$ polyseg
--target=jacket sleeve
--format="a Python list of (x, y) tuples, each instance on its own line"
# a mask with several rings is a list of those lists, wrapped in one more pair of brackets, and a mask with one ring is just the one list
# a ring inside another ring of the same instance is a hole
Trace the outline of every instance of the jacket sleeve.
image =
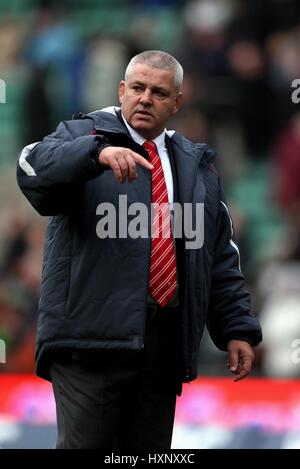
[[(99, 176), (104, 170), (97, 161), (97, 155), (101, 151), (101, 147), (107, 144), (102, 137), (88, 134), (73, 138), (66, 122), (61, 122), (54, 133), (46, 137), (40, 142), (26, 146), (19, 155), (17, 170), (17, 180), (22, 191), (34, 208), (42, 215), (54, 215), (66, 212), (74, 205), (74, 199), (81, 184), (88, 180)], [(75, 121), (68, 125), (81, 125)]]
[(244, 340), (248, 342), (253, 346), (257, 345), (262, 339), (262, 334), (260, 325), (258, 319), (251, 313), (250, 296), (244, 285), (244, 278), (240, 268), (240, 258), (238, 248), (234, 240), (234, 234), (232, 221), (224, 196), (222, 189), (219, 204), (219, 211), (217, 223), (217, 237), (215, 246), (212, 275), (209, 308), (207, 323), (208, 330), (213, 341), (218, 348), (222, 350), (227, 350), (227, 344), (230, 339)]

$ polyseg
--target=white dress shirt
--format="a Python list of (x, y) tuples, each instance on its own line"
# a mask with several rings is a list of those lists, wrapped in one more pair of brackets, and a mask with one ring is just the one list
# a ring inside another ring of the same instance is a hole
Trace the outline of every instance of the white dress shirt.
[[(170, 161), (168, 152), (165, 143), (166, 128), (159, 136), (152, 140), (156, 145), (159, 157), (160, 157), (164, 174), (165, 179), (167, 188), (170, 211), (170, 216), (171, 220), (172, 232), (174, 229), (174, 215), (173, 211), (174, 193), (173, 179)], [(122, 114), (123, 119), (130, 134), (133, 140), (137, 143), (141, 145), (147, 140), (143, 137), (130, 126)], [(174, 306), (178, 305), (178, 291), (171, 300), (168, 306)], [(148, 292), (148, 304), (155, 304), (155, 302)], [(176, 243), (175, 242), (174, 237), (172, 242)]]
[[(160, 157), (166, 183), (170, 207), (172, 207), (174, 199), (174, 192), (173, 179), (170, 161), (168, 152), (165, 144), (165, 140), (166, 130), (164, 130), (159, 136), (152, 140), (156, 145), (159, 157)], [(137, 143), (142, 146), (146, 139), (143, 137), (130, 126), (122, 114), (123, 119), (130, 134), (133, 140)]]

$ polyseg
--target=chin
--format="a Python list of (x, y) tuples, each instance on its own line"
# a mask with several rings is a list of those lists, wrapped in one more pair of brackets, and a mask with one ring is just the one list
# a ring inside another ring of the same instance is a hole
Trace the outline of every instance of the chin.
[(142, 131), (148, 132), (153, 130), (153, 125), (152, 127), (149, 123), (148, 125), (144, 122), (139, 122), (141, 121), (136, 122), (134, 120), (131, 124), (131, 125), (135, 130), (139, 132), (144, 132)]
[(150, 119), (146, 119), (141, 118), (137, 119), (134, 119), (132, 120), (132, 124), (137, 127), (142, 127), (149, 128), (153, 127), (153, 122), (150, 121)]

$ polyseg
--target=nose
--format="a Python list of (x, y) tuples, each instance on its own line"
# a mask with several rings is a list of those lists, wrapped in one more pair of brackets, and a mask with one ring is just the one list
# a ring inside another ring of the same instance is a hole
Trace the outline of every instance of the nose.
[(144, 106), (148, 106), (152, 104), (152, 97), (151, 90), (147, 89), (146, 89), (142, 95), (140, 99), (140, 103)]

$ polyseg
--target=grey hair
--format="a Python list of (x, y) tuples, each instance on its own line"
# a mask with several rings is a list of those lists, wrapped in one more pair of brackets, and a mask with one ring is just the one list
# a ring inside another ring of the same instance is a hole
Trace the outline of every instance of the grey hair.
[(166, 70), (174, 70), (174, 85), (177, 92), (181, 89), (182, 84), (183, 80), (183, 69), (179, 62), (171, 55), (165, 52), (157, 50), (149, 50), (141, 53), (133, 57), (130, 61), (126, 69), (125, 74), (125, 81), (127, 80), (134, 66), (139, 63), (143, 64), (142, 63), (157, 69)]

